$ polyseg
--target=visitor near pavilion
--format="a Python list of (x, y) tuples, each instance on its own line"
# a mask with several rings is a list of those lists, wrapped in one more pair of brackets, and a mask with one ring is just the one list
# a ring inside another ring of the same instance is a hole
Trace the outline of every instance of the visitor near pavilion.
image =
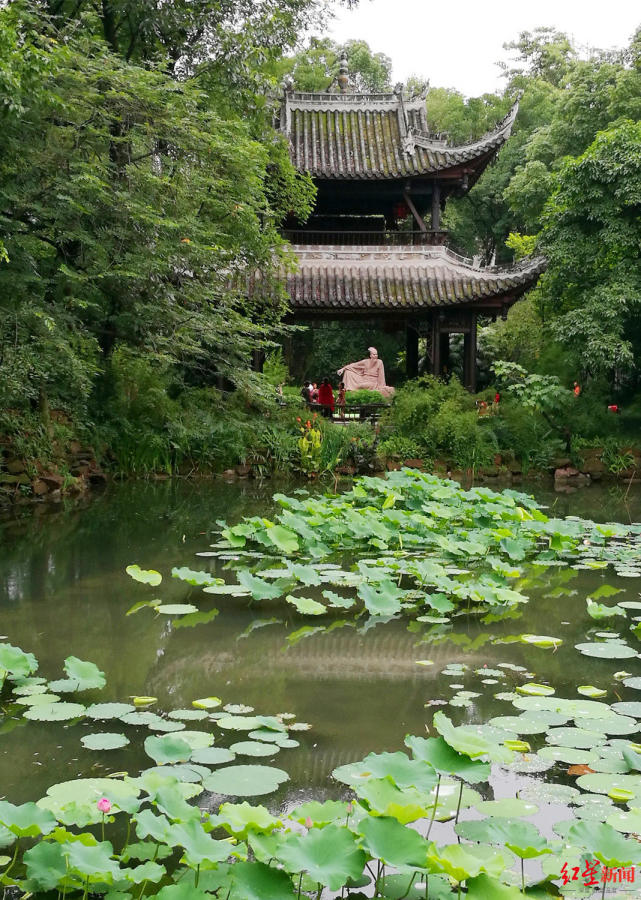
[(348, 364), (337, 371), (338, 376), (342, 376), (346, 391), (365, 389), (377, 391), (387, 398), (391, 397), (395, 392), (394, 388), (386, 385), (383, 361), (379, 359), (377, 349), (371, 346), (368, 350), (369, 358), (360, 361)]

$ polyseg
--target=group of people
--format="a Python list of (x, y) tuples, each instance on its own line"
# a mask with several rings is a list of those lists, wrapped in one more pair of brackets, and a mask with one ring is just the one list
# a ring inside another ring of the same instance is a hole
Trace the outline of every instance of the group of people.
[(318, 387), (316, 383), (309, 382), (305, 383), (301, 391), (301, 394), (306, 402), (319, 405), (321, 408), (321, 414), (329, 418), (334, 414), (336, 407), (338, 407), (341, 418), (344, 418), (346, 392), (344, 381), (339, 383), (336, 398), (330, 380), (326, 376)]
[(336, 399), (332, 386), (328, 377), (324, 378), (320, 386), (310, 382), (306, 382), (302, 389), (301, 393), (306, 402), (321, 405), (323, 415), (329, 417), (334, 413), (336, 405), (344, 418), (345, 400), (346, 392), (362, 389), (376, 390), (387, 398), (394, 394), (394, 388), (386, 385), (383, 362), (378, 358), (377, 348), (369, 347), (369, 358), (360, 361), (348, 364), (337, 371), (338, 376), (342, 378), (339, 384)]

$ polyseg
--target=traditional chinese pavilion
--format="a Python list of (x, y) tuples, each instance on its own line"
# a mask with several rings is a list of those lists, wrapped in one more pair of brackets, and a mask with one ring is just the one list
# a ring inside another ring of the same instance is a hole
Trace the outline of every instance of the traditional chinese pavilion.
[(346, 58), (342, 59), (337, 91), (324, 93), (299, 93), (285, 87), (280, 114), (280, 129), (287, 139), (295, 168), (312, 176), (318, 191), (315, 212), (306, 223), (286, 221), (284, 231), (299, 261), (297, 272), (285, 275), (294, 321), (329, 319), (375, 319), (388, 329), (406, 329), (408, 377), (418, 375), (419, 337), (425, 337), (428, 364), (433, 374), (442, 374), (449, 366), (449, 334), (464, 333), (464, 384), (473, 391), (476, 383), (476, 337), (478, 317), (506, 315), (510, 306), (535, 284), (544, 264), (539, 258), (508, 268), (482, 267), (446, 248), (447, 232), (441, 228), (441, 215), (449, 196), (461, 196), (469, 191), (509, 137), (518, 110), (518, 102), (495, 129), (477, 141), (452, 147), (445, 136), (429, 132), (425, 94), (408, 98), (400, 84), (392, 94), (350, 93)]

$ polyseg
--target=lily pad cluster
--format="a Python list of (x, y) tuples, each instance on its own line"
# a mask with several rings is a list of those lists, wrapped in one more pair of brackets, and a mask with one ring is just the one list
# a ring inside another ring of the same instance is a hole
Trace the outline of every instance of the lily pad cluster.
[[(437, 624), (462, 610), (475, 608), (505, 610), (527, 601), (528, 597), (517, 585), (525, 566), (571, 565), (578, 568), (604, 568), (612, 564), (619, 573), (630, 575), (641, 566), (641, 527), (597, 523), (576, 518), (549, 518), (531, 496), (510, 490), (499, 493), (480, 486), (465, 491), (459, 484), (407, 468), (384, 477), (362, 477), (347, 493), (311, 496), (300, 490), (297, 496), (274, 495), (281, 510), (273, 521), (256, 515), (232, 526), (220, 521), (221, 541), (199, 556), (225, 559), (236, 581), (224, 582), (204, 572), (175, 568), (172, 574), (209, 593), (269, 602), (282, 598), (302, 616), (322, 616), (351, 608), (374, 617), (388, 617), (403, 613)], [(587, 610), (594, 617), (611, 615), (595, 594)], [(348, 555), (349, 565), (337, 563), (337, 555)], [(149, 582), (150, 572), (138, 578)]]

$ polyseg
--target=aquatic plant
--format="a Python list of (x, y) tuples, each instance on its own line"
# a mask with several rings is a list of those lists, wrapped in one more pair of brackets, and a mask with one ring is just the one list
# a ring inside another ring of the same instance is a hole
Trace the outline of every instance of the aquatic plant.
[[(371, 896), (388, 900), (461, 897), (471, 900), (515, 900), (526, 896), (557, 897), (569, 865), (589, 873), (603, 895), (611, 872), (632, 872), (641, 861), (641, 846), (635, 838), (641, 823), (641, 747), (626, 735), (638, 733), (641, 704), (555, 697), (549, 690), (508, 695), (516, 715), (495, 718), (488, 725), (456, 725), (440, 711), (432, 717), (432, 737), (407, 736), (404, 751), (377, 753), (335, 769), (332, 776), (344, 789), (342, 799), (306, 802), (277, 812), (244, 799), (272, 794), (289, 779), (285, 771), (272, 765), (238, 763), (238, 756), (274, 756), (283, 748), (298, 745), (288, 733), (309, 727), (284, 715), (256, 715), (251, 707), (222, 703), (218, 697), (193, 700), (192, 709), (136, 713), (125, 703), (69, 704), (50, 699), (42, 707), (75, 706), (69, 727), (113, 719), (157, 732), (162, 723), (176, 725), (178, 732), (148, 735), (143, 744), (154, 765), (134, 777), (121, 773), (105, 778), (81, 778), (51, 786), (41, 800), (16, 805), (0, 800), (0, 845), (8, 850), (0, 882), (27, 895), (51, 892), (67, 897), (103, 896), (112, 900), (157, 896), (163, 900), (216, 896), (239, 900), (300, 900), (301, 896), (362, 898), (361, 887)], [(0, 644), (5, 676), (4, 710), (17, 716), (25, 698), (51, 695), (51, 683), (39, 676), (36, 657), (10, 645)], [(518, 772), (548, 771), (548, 780), (519, 788), (518, 796), (489, 799), (492, 767)], [(528, 819), (548, 804), (568, 803), (570, 820), (553, 825), (558, 838), (545, 835)], [(572, 764), (576, 788), (550, 780), (549, 772), (565, 773), (567, 762), (581, 758), (588, 762)], [(540, 750), (518, 747), (517, 734), (538, 735)], [(93, 664), (69, 656), (64, 669), (88, 671)], [(218, 745), (218, 738), (241, 733), (249, 737), (226, 748)], [(523, 667), (505, 663), (496, 673), (524, 677)], [(466, 667), (451, 662), (447, 667), (460, 677)], [(199, 730), (188, 730), (185, 722), (200, 721)], [(533, 875), (532, 860), (539, 860), (542, 868)], [(458, 843), (451, 843), (452, 824)]]

